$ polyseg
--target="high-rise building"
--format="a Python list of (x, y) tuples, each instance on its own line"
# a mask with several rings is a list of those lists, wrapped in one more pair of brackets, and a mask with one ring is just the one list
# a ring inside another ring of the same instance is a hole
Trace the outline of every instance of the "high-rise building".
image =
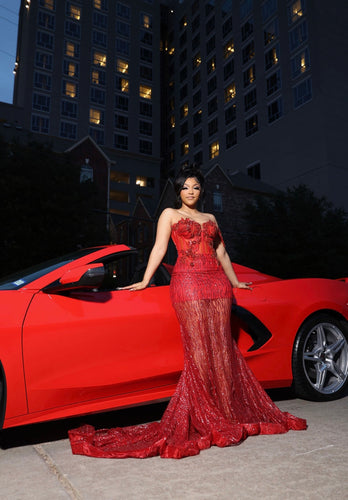
[(348, 48), (348, 2), (343, 0), (163, 0), (21, 0), (14, 98), (16, 108), (24, 110), (23, 127), (31, 133), (61, 141), (63, 151), (89, 135), (110, 159), (110, 210), (121, 215), (130, 215), (140, 195), (154, 207), (159, 195), (161, 166), (163, 176), (173, 175), (182, 164), (196, 162), (206, 172), (217, 164), (229, 174), (238, 171), (280, 189), (305, 183), (318, 195), (325, 195), (337, 205), (348, 209), (348, 166), (346, 160), (346, 119), (348, 112), (345, 59)]
[(160, 7), (159, 2), (151, 0), (140, 1), (136, 0), (22, 0), (21, 5), (15, 73), (14, 105), (24, 109), (23, 127), (35, 134), (41, 134), (60, 139), (64, 147), (75, 143), (87, 136), (91, 137), (111, 159), (110, 184), (110, 211), (128, 216), (139, 195), (153, 203), (157, 202), (159, 190), (160, 166)]
[(169, 171), (174, 171), (182, 164), (195, 162), (207, 169), (218, 163), (227, 172), (240, 171), (281, 189), (298, 184), (306, 184), (318, 195), (325, 195), (337, 205), (348, 208), (348, 167), (346, 159), (346, 123), (348, 108), (346, 83), (347, 71), (345, 63), (348, 47), (348, 2), (343, 0), (234, 0), (185, 0), (168, 2), (166, 37), (168, 87), (166, 163)]

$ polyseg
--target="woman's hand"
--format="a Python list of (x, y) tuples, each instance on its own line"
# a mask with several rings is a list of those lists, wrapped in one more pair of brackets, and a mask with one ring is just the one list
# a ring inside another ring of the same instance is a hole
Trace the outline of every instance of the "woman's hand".
[(148, 284), (146, 282), (142, 281), (143, 282), (138, 282), (131, 285), (126, 286), (119, 289), (125, 290), (134, 291), (144, 290), (143, 289), (147, 288)]
[(244, 289), (252, 290), (251, 286), (250, 285), (254, 284), (251, 282), (238, 282), (238, 283), (235, 287), (235, 288)]

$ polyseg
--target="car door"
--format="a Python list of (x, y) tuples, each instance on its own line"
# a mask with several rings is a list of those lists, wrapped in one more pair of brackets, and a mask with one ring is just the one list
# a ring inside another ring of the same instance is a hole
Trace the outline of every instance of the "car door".
[(183, 358), (178, 323), (169, 298), (169, 286), (151, 286), (142, 291), (134, 292), (119, 290), (117, 285), (125, 285), (129, 280), (125, 271), (130, 266), (124, 265), (126, 257), (104, 263), (107, 269), (106, 284), (96, 291), (76, 291), (66, 294), (50, 294), (43, 291), (36, 294), (26, 317), (23, 329), (23, 355), (29, 407), (29, 411), (33, 412), (105, 398), (110, 399), (119, 395), (146, 391), (152, 388), (175, 384), (182, 368)]

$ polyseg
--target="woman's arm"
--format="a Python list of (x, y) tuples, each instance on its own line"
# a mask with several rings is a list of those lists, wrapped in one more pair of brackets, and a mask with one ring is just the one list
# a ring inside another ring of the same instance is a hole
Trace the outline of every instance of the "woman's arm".
[(165, 209), (162, 213), (158, 221), (155, 243), (150, 254), (149, 260), (142, 281), (122, 288), (127, 289), (132, 291), (141, 290), (147, 287), (157, 269), (161, 263), (166, 253), (171, 233), (171, 226), (172, 214), (170, 209)]

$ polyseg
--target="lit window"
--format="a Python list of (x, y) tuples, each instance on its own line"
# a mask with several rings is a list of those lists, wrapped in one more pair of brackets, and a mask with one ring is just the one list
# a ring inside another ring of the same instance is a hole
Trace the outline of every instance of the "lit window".
[(188, 116), (189, 106), (188, 108), (188, 104), (187, 102), (183, 104), (180, 109), (180, 117), (183, 118), (187, 116)]
[(181, 154), (184, 155), (188, 154), (189, 152), (189, 143), (190, 142), (186, 141), (181, 144)]
[(194, 68), (198, 67), (201, 63), (202, 61), (200, 53), (198, 53), (193, 59), (193, 68)]
[(97, 84), (98, 86), (99, 82), (99, 72), (97, 70), (93, 70), (92, 73), (92, 82), (93, 84)]
[(273, 66), (279, 63), (279, 44), (277, 44), (277, 45), (268, 51), (265, 55), (265, 70), (269, 69)]
[(71, 42), (66, 42), (66, 50), (65, 52), (67, 56), (71, 57), (75, 57), (75, 44)]
[(106, 67), (107, 58), (106, 54), (100, 52), (96, 52), (95, 50), (93, 57), (93, 64), (97, 66)]
[(72, 18), (76, 20), (80, 20), (81, 16), (81, 11), (80, 7), (70, 4), (67, 5), (68, 15)]
[(236, 90), (235, 83), (233, 82), (227, 87), (226, 87), (224, 92), (225, 102), (226, 103), (232, 100), (236, 95)]
[(137, 176), (136, 179), (136, 185), (143, 187), (153, 187), (154, 183), (154, 179), (150, 177), (141, 176)]
[(255, 64), (252, 65), (243, 72), (243, 83), (244, 87), (246, 87), (253, 83), (255, 81), (256, 77)]
[(306, 48), (295, 56), (295, 57), (291, 59), (291, 61), (292, 77), (295, 78), (301, 74), (302, 74), (308, 70), (310, 66), (309, 56), (309, 52), (308, 48)]
[(170, 124), (171, 128), (175, 128), (175, 117), (176, 116), (172, 115), (170, 117)]
[(187, 21), (187, 17), (185, 16), (183, 16), (180, 21), (180, 27), (181, 29), (187, 27), (188, 23)]
[(101, 8), (101, 0), (93, 0), (93, 4), (94, 8), (95, 8), (100, 10)]
[(74, 98), (76, 97), (76, 84), (74, 83), (68, 82), (64, 82), (64, 94), (69, 97)]
[(304, 15), (305, 6), (304, 5), (304, 0), (295, 0), (288, 8), (288, 20), (289, 24), (291, 24), (295, 22), (299, 19)]
[(128, 93), (129, 91), (129, 80), (125, 78), (120, 77), (116, 77), (116, 89), (122, 92)]
[(139, 96), (146, 99), (151, 99), (152, 97), (152, 88), (148, 86), (144, 85), (141, 84), (139, 87)]
[(216, 69), (216, 58), (214, 55), (207, 63), (207, 73), (209, 74), (215, 71)]
[(100, 110), (92, 109), (91, 107), (89, 114), (89, 121), (94, 124), (99, 125), (102, 123), (102, 114)]
[(141, 13), (141, 26), (148, 29), (152, 28), (152, 16), (148, 14), (143, 13), (142, 15)]
[(74, 63), (70, 62), (69, 61), (68, 68), (68, 76), (72, 77), (76, 76), (76, 65)]
[(110, 173), (110, 180), (113, 182), (130, 184), (130, 176), (128, 173), (112, 171)]
[(98, 85), (105, 85), (106, 81), (106, 73), (102, 70), (92, 70), (91, 80), (93, 84)]
[(129, 63), (126, 61), (119, 59), (118, 60), (117, 58), (116, 67), (117, 72), (125, 74), (128, 74), (129, 68)]
[(224, 49), (224, 57), (227, 58), (231, 56), (234, 52), (234, 41), (232, 40), (230, 40), (225, 44)]
[(219, 154), (219, 143), (220, 142), (216, 141), (211, 144), (210, 143), (209, 150), (209, 158), (212, 159), (218, 156)]

